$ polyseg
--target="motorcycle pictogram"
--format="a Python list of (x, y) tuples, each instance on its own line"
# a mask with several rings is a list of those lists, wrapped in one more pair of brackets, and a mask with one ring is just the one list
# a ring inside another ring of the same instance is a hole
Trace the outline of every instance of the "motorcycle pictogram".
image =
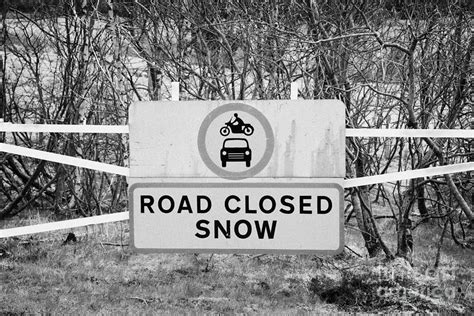
[(226, 136), (230, 134), (230, 132), (234, 133), (235, 134), (242, 133), (248, 136), (252, 135), (254, 131), (253, 125), (244, 123), (242, 119), (239, 118), (237, 113), (235, 113), (234, 115), (235, 119), (232, 122), (233, 118), (230, 119), (229, 122), (225, 123), (226, 126), (225, 126), (220, 129), (220, 133), (222, 136)]

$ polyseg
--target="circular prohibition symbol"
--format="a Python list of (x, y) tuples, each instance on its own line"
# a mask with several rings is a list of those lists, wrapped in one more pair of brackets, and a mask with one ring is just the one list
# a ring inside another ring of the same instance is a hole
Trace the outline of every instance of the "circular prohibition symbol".
[(198, 137), (198, 149), (201, 157), (206, 166), (218, 176), (226, 179), (237, 180), (253, 177), (265, 168), (269, 162), (273, 153), (274, 147), (274, 137), (271, 125), (267, 119), (260, 111), (249, 105), (241, 103), (229, 103), (215, 109), (208, 114), (203, 121), (199, 130)]

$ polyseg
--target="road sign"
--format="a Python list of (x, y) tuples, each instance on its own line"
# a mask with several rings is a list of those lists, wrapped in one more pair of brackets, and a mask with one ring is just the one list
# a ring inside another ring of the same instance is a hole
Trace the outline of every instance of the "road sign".
[(334, 253), (342, 249), (342, 190), (340, 185), (345, 173), (345, 135), (344, 104), (335, 100), (307, 101), (272, 100), (268, 101), (240, 101), (137, 102), (130, 107), (130, 172), (131, 240), (136, 251), (278, 252), (293, 253), (321, 252)]
[[(207, 167), (220, 177), (230, 179), (240, 179), (254, 176), (266, 167), (274, 151), (274, 137), (271, 125), (267, 119), (260, 111), (246, 104), (236, 103), (230, 103), (219, 107), (210, 112), (205, 118), (199, 129), (198, 140), (198, 148), (200, 156)], [(230, 120), (226, 120), (230, 115)]]
[[(296, 183), (232, 183), (147, 183), (135, 184), (131, 189), (132, 223), (133, 230), (132, 243), (136, 249), (147, 252), (157, 251), (220, 252), (255, 252), (314, 253), (315, 249), (330, 254), (339, 252), (343, 244), (343, 228), (340, 220), (342, 207), (342, 190), (339, 185), (331, 184)], [(138, 228), (147, 233), (137, 233)]]

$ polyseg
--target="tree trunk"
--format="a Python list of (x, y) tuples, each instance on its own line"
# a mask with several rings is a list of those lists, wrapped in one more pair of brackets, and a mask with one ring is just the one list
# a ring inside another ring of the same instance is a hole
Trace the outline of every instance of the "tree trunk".
[(162, 79), (163, 75), (159, 68), (154, 65), (149, 64), (149, 89), (150, 99), (153, 100), (161, 100), (161, 95)]
[[(2, 55), (0, 55), (0, 123), (5, 120), (4, 119), (4, 115), (6, 107), (6, 96), (5, 92), (4, 75), (5, 72), (4, 67), (4, 60)], [(5, 139), (5, 134), (4, 132), (0, 132), (0, 143), (3, 143)]]
[[(370, 206), (370, 202), (368, 188), (367, 186), (362, 186), (357, 188), (352, 189), (351, 198), (359, 229), (364, 239), (365, 245), (370, 257), (375, 257), (380, 254), (383, 249), (388, 257), (391, 259), (392, 255), (389, 250), (384, 244), (377, 229)], [(364, 169), (364, 158), (359, 154), (355, 160), (355, 174), (357, 177), (361, 177), (365, 176)], [(352, 176), (354, 175), (354, 171), (347, 167), (347, 172)], [(351, 164), (347, 164), (348, 167)]]
[(428, 211), (426, 205), (425, 193), (425, 189), (424, 185), (419, 184), (425, 180), (422, 178), (417, 178), (416, 180), (415, 178), (416, 188), (417, 204), (418, 210), (421, 216), (425, 218), (428, 216)]
[[(389, 248), (386, 246), (381, 237), (375, 222), (370, 205), (370, 196), (368, 186), (362, 186), (357, 189), (352, 189), (351, 198), (358, 223), (358, 225), (363, 237), (370, 257), (375, 257), (383, 251), (388, 259), (393, 259), (394, 257)], [(360, 155), (355, 162), (357, 177), (361, 177), (365, 174), (362, 167), (364, 162), (360, 159)]]
[[(365, 207), (361, 206), (367, 202), (367, 192), (361, 190), (358, 195), (357, 189), (353, 189), (351, 195), (351, 200), (356, 217), (359, 229), (365, 242), (365, 246), (367, 250), (370, 257), (375, 257), (381, 253), (381, 248), (369, 218), (372, 215)], [(362, 204), (361, 199), (366, 199)]]
[[(6, 76), (6, 46), (7, 32), (6, 15), (8, 10), (8, 6), (7, 1), (3, 1), (2, 12), (2, 20), (3, 22), (1, 26), (2, 27), (0, 36), (1, 36), (0, 50), (3, 55), (0, 54), (0, 121), (6, 121), (6, 111), (7, 107), (6, 100), (6, 84), (5, 80)], [(5, 139), (5, 133), (0, 131), (0, 143), (3, 143)]]
[(409, 180), (409, 186), (407, 190), (402, 194), (402, 204), (399, 210), (399, 214), (397, 236), (397, 251), (396, 256), (406, 259), (411, 265), (413, 260), (413, 248), (412, 225), (410, 215), (414, 202), (415, 191), (414, 187), (415, 179), (411, 179), (413, 180)]

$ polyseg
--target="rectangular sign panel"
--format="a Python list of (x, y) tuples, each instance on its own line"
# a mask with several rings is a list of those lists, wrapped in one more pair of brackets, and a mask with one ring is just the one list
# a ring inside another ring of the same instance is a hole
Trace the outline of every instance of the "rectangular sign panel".
[(343, 233), (342, 224), (343, 194), (340, 184), (345, 175), (345, 105), (339, 100), (254, 100), (224, 101), (184, 101), (136, 102), (129, 108), (130, 142), (130, 159), (129, 196), (131, 212), (131, 242), (135, 250), (145, 252), (205, 252), (326, 253), (335, 254), (343, 250)]
[(318, 178), (345, 178), (345, 106), (340, 100), (246, 100), (244, 101), (191, 101), (135, 102), (130, 108), (130, 176), (140, 178), (196, 177), (205, 178), (288, 178), (295, 177)]
[(139, 252), (156, 251), (216, 252), (245, 253), (253, 252), (292, 253), (339, 253), (343, 248), (342, 201), (342, 188), (337, 184), (287, 183), (137, 183), (130, 188), (131, 216), (131, 239), (133, 248)]

